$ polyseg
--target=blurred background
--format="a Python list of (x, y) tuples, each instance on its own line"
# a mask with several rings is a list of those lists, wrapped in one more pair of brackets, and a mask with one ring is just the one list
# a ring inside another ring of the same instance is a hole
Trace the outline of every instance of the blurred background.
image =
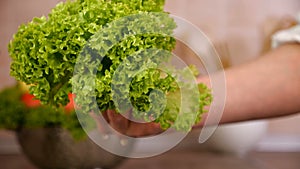
[[(300, 0), (294, 0), (207, 0), (167, 0), (165, 8), (170, 13), (186, 19), (201, 29), (209, 38), (213, 43), (222, 58), (224, 67), (228, 67), (238, 65), (252, 60), (258, 57), (263, 53), (270, 50), (270, 37), (275, 32), (293, 25), (300, 11)], [(197, 143), (199, 131), (194, 131), (177, 147), (178, 151), (184, 151), (184, 155), (192, 159), (196, 157), (196, 161), (189, 161), (195, 165), (200, 162), (208, 165), (207, 168), (226, 168), (226, 164), (233, 169), (235, 164), (237, 168), (275, 168), (296, 169), (300, 168), (300, 123), (300, 114), (283, 118), (227, 125), (220, 128), (207, 143), (201, 145)], [(42, 1), (38, 0), (0, 0), (0, 7), (0, 90), (16, 83), (9, 75), (9, 70), (10, 60), (7, 50), (7, 45), (20, 24), (30, 21), (33, 17), (45, 15), (61, 0)], [(0, 164), (5, 164), (5, 169), (12, 168), (15, 161), (19, 161), (24, 168), (34, 168), (21, 154), (21, 151), (15, 138), (14, 133), (10, 131), (0, 130)], [(160, 157), (148, 159), (158, 163), (156, 168), (169, 168), (167, 163), (182, 158), (169, 152)], [(142, 160), (130, 160), (119, 168), (137, 168), (147, 162)], [(208, 149), (213, 152), (220, 152), (231, 155), (209, 155), (202, 153)], [(179, 48), (181, 54), (188, 53), (187, 49)], [(188, 60), (193, 54), (183, 56)], [(185, 151), (185, 149), (192, 150), (192, 153)], [(217, 159), (219, 162), (212, 164)], [(146, 151), (151, 148), (149, 148), (140, 151)], [(243, 162), (236, 162), (241, 159)], [(215, 167), (218, 163), (220, 167)], [(188, 167), (186, 165), (180, 168)]]
[[(300, 19), (300, 1), (296, 0), (255, 0), (251, 1), (243, 0), (225, 0), (221, 1), (213, 0), (190, 0), (186, 1), (180, 0), (168, 0), (165, 9), (173, 14), (184, 18), (197, 26), (211, 39), (223, 62), (224, 67), (234, 66), (240, 64), (250, 61), (260, 56), (265, 52), (270, 51), (270, 39), (273, 33), (280, 30), (294, 25), (297, 18)], [(265, 139), (258, 143), (258, 147), (266, 151), (274, 151), (278, 150), (289, 151), (300, 151), (300, 115), (276, 119), (268, 120), (267, 130), (264, 134)], [(265, 128), (261, 126), (257, 128)], [(256, 135), (252, 132), (254, 137)], [(253, 130), (256, 131), (254, 126)]]

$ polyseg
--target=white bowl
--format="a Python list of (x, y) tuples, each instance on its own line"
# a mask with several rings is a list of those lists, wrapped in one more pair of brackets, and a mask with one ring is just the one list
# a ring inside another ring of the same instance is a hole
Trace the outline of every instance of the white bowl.
[(227, 124), (219, 126), (214, 133), (207, 141), (208, 146), (213, 149), (219, 151), (229, 153), (237, 154), (241, 155), (245, 154), (252, 149), (253, 149), (263, 136), (266, 133), (268, 125), (267, 121), (253, 121), (249, 122), (243, 122), (231, 124)]

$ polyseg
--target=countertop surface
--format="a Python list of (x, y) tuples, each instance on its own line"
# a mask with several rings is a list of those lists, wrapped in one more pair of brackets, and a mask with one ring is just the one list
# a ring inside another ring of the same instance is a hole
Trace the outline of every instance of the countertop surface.
[[(199, 145), (195, 140), (194, 136), (186, 138), (184, 141), (171, 150), (161, 155), (155, 157), (140, 159), (127, 159), (120, 165), (113, 169), (300, 169), (300, 152), (289, 153), (277, 152), (261, 152), (253, 150), (242, 156), (240, 156), (233, 154), (218, 152), (207, 148), (207, 146)], [(16, 151), (12, 153), (5, 153), (5, 149), (3, 149), (3, 145), (7, 146), (16, 140), (7, 138), (14, 136), (13, 133), (2, 133), (2, 138), (0, 141), (2, 148), (0, 155), (0, 169), (37, 169), (26, 157), (21, 151)]]
[[(140, 159), (126, 159), (124, 162), (114, 169), (300, 169), (300, 151), (296, 152), (264, 152), (252, 150), (252, 151), (242, 156), (234, 154), (218, 152), (207, 148), (205, 145), (201, 145), (197, 142), (199, 131), (194, 131), (189, 134), (182, 142), (173, 149), (161, 155), (155, 157)], [(38, 169), (21, 152), (14, 132), (2, 131), (0, 129), (0, 169)], [(150, 151), (153, 147), (144, 145), (145, 151)], [(288, 142), (279, 142), (288, 147)], [(296, 143), (300, 143), (298, 139), (295, 139)], [(289, 151), (297, 151), (294, 149), (289, 149)], [(159, 141), (159, 145), (163, 144)]]
[[(242, 157), (222, 153), (210, 152), (205, 151), (201, 152), (188, 150), (188, 151), (183, 150), (179, 150), (173, 151), (173, 150), (162, 155), (156, 157), (143, 159), (128, 159), (115, 169), (198, 169), (202, 168), (207, 169), (300, 169), (300, 153), (270, 153), (252, 152)], [(24, 155), (20, 154), (13, 155), (0, 155), (0, 169), (38, 169), (28, 161)]]

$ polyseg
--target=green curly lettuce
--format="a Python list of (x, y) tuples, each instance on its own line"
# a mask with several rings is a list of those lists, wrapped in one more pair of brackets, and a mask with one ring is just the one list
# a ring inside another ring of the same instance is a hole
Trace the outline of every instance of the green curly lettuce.
[(0, 128), (15, 130), (23, 123), (24, 111), (24, 104), (22, 104), (20, 100), (22, 92), (15, 87), (10, 87), (12, 88), (7, 88), (1, 91), (0, 94)]
[[(70, 78), (73, 76), (73, 68), (76, 62), (77, 56), (90, 37), (107, 23), (118, 18), (143, 11), (162, 11), (162, 0), (150, 0), (146, 1), (140, 0), (129, 1), (115, 0), (77, 0), (75, 1), (68, 1), (64, 3), (59, 3), (51, 12), (48, 17), (35, 18), (28, 24), (20, 26), (9, 45), (9, 53), (12, 59), (11, 68), (11, 75), (18, 80), (22, 81), (31, 86), (30, 90), (43, 104), (61, 104), (65, 105), (68, 101), (67, 95), (71, 90)], [(131, 41), (136, 41), (134, 37)], [(127, 43), (130, 43), (129, 39)]]
[[(87, 136), (86, 135), (81, 125), (78, 120), (75, 112), (74, 111), (67, 113), (62, 108), (58, 109), (48, 105), (44, 105), (36, 107), (30, 108), (25, 105), (21, 100), (21, 98), (24, 92), (18, 85), (3, 89), (0, 93), (0, 129), (5, 129), (12, 130), (16, 131), (22, 128), (29, 128), (52, 127), (61, 127), (69, 131), (73, 137), (78, 140), (83, 139)], [(91, 129), (95, 124), (89, 123)], [(89, 128), (89, 125), (84, 127)]]
[[(72, 92), (72, 84), (81, 92), (76, 93), (77, 102), (86, 113), (91, 110), (82, 105), (91, 106), (93, 97), (96, 97), (97, 105), (101, 111), (114, 109), (119, 113), (123, 113), (114, 101), (115, 95), (112, 89), (114, 73), (130, 55), (138, 56), (139, 51), (146, 51), (153, 48), (164, 51), (170, 51), (175, 48), (176, 39), (171, 35), (176, 26), (175, 22), (163, 11), (164, 0), (75, 0), (58, 4), (47, 17), (34, 18), (30, 23), (21, 26), (9, 45), (9, 53), (12, 59), (11, 68), (11, 75), (30, 86), (30, 92), (44, 104), (59, 106), (69, 103), (68, 93)], [(211, 99), (210, 91), (203, 85), (198, 85), (200, 95), (193, 99), (197, 101), (195, 105), (184, 113), (180, 115), (180, 90), (181, 86), (176, 83), (176, 76), (157, 70), (153, 65), (153, 69), (144, 70), (131, 79), (129, 86), (129, 101), (134, 109), (133, 114), (137, 117), (150, 122), (153, 117), (165, 129), (173, 125), (179, 130), (189, 130), (194, 123), (199, 121), (204, 111), (204, 107), (210, 103)], [(82, 77), (73, 77), (75, 65), (79, 59), (83, 63), (91, 66), (81, 71), (87, 71), (96, 72), (96, 79), (90, 79)], [(131, 28), (129, 23), (128, 29), (117, 30), (123, 25), (112, 25), (113, 21), (136, 14), (141, 14), (148, 16), (141, 20), (129, 20), (135, 23)], [(146, 53), (145, 55), (150, 58), (149, 63), (157, 66), (170, 59), (171, 55), (166, 52), (159, 57), (154, 53)], [(140, 29), (153, 30), (153, 34), (140, 32), (132, 36), (130, 31), (134, 29), (135, 24), (138, 24)], [(85, 90), (91, 83), (95, 83), (94, 89)], [(129, 74), (122, 74), (117, 81), (126, 78)], [(134, 64), (130, 65), (128, 69), (134, 71)], [(106, 39), (98, 40), (99, 34)], [(154, 103), (165, 103), (153, 107)], [(157, 13), (161, 16), (156, 16), (153, 12)], [(132, 60), (137, 61), (137, 56)], [(120, 99), (126, 101), (126, 97)], [(126, 93), (127, 89), (121, 90)], [(160, 27), (156, 26), (156, 21)], [(161, 18), (157, 21), (156, 17)]]

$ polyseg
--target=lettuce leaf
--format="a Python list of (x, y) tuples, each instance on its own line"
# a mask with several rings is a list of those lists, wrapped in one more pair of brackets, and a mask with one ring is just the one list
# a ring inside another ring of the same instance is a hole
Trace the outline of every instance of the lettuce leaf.
[[(175, 76), (168, 72), (174, 71), (170, 69), (165, 72), (158, 70), (156, 66), (168, 61), (173, 56), (169, 53), (163, 52), (158, 55), (158, 54), (148, 49), (153, 49), (170, 52), (175, 46), (176, 41), (172, 34), (177, 25), (163, 10), (164, 0), (75, 0), (58, 4), (47, 17), (35, 18), (27, 24), (21, 25), (9, 45), (9, 53), (12, 59), (11, 68), (11, 75), (30, 86), (30, 92), (44, 104), (53, 105), (58, 107), (68, 103), (68, 92), (76, 93), (76, 102), (84, 112), (88, 112), (97, 107), (102, 111), (109, 109), (114, 109), (119, 113), (123, 113), (131, 108), (135, 117), (150, 121), (154, 118), (165, 129), (173, 125), (179, 130), (189, 130), (192, 124), (199, 121), (204, 111), (204, 106), (209, 104), (211, 100), (210, 90), (203, 85), (199, 85), (196, 91), (200, 93), (189, 98), (193, 100), (189, 105), (190, 109), (182, 110), (178, 101), (182, 101), (181, 87), (191, 88), (188, 84), (178, 85)], [(113, 21), (129, 16), (134, 16), (140, 14), (147, 16), (141, 19), (131, 18), (127, 28), (118, 30), (125, 27)], [(130, 64), (125, 71), (119, 70), (126, 61), (130, 63), (139, 61), (139, 51), (147, 51), (142, 55), (141, 64)], [(135, 72), (144, 65), (145, 67), (153, 64), (153, 69), (146, 69), (138, 74), (134, 73), (128, 84), (128, 79), (130, 75), (129, 71)], [(95, 73), (95, 79), (77, 76), (75, 75), (86, 72)], [(74, 73), (74, 67), (79, 59), (82, 65), (89, 65)], [(140, 28), (139, 33), (132, 35), (131, 31), (135, 30), (136, 24)], [(148, 63), (144, 64), (145, 56), (150, 59)], [(146, 33), (142, 30), (153, 30), (153, 33)], [(118, 76), (114, 76), (116, 71), (122, 72)], [(97, 105), (93, 107), (93, 99), (96, 100)], [(124, 82), (124, 78), (127, 85), (117, 82)], [(191, 72), (188, 68), (183, 72)], [(116, 96), (117, 90), (121, 93)], [(120, 108), (120, 104), (126, 108)]]

